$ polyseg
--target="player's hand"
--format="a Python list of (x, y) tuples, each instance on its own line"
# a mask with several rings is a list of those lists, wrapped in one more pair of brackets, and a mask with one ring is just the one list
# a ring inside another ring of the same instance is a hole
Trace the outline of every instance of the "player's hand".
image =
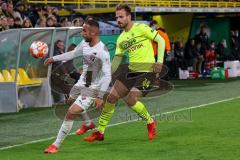
[(48, 58), (44, 61), (44, 65), (47, 66), (53, 63), (54, 61), (54, 59), (52, 58)]
[(154, 73), (160, 73), (162, 69), (162, 66), (163, 64), (157, 62), (153, 65), (153, 69)]
[(96, 108), (98, 109), (102, 108), (104, 102), (102, 98), (96, 98), (95, 100)]

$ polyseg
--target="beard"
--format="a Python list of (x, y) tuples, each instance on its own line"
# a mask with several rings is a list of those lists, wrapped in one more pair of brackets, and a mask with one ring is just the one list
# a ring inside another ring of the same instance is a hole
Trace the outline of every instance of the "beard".
[(86, 42), (91, 42), (92, 39), (90, 38), (84, 38)]
[(126, 26), (126, 24), (118, 22), (118, 24), (119, 28), (124, 29)]

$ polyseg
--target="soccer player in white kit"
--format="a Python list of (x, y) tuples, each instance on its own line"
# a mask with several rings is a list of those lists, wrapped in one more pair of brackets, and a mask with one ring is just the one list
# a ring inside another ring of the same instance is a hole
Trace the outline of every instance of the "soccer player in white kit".
[(75, 100), (69, 108), (65, 118), (60, 129), (56, 139), (54, 143), (47, 147), (44, 151), (44, 153), (54, 153), (58, 152), (60, 146), (64, 139), (70, 131), (72, 127), (74, 121), (79, 115), (83, 115), (83, 119), (86, 119), (87, 114), (83, 112), (85, 112), (94, 102), (97, 108), (102, 106), (104, 102), (103, 97), (111, 81), (111, 72), (110, 55), (106, 47), (100, 40), (98, 36), (99, 34), (99, 25), (97, 21), (91, 20), (86, 20), (83, 26), (82, 35), (84, 39), (74, 50), (51, 58), (46, 59), (45, 66), (51, 64), (57, 61), (67, 61), (79, 56), (83, 56), (83, 72), (79, 80), (73, 87), (71, 90), (70, 95), (68, 102), (71, 103), (71, 101)]

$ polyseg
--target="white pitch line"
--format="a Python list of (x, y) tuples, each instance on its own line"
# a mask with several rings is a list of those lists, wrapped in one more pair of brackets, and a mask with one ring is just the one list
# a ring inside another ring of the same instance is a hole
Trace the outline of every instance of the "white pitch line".
[[(218, 101), (216, 101), (208, 103), (195, 106), (190, 107), (186, 107), (179, 109), (167, 112), (160, 114), (152, 115), (155, 117), (165, 114), (170, 114), (178, 112), (187, 110), (192, 109), (203, 107), (205, 107), (211, 105), (220, 103), (229, 101), (233, 100), (238, 99), (240, 98), (240, 96), (236, 97), (235, 97), (222, 100)], [(56, 138), (56, 136), (52, 137), (51, 137), (37, 140), (24, 143), (8, 146), (0, 148), (0, 152), (2, 150), (4, 150), (12, 148), (19, 147), (25, 145), (41, 142), (49, 140)], [(122, 122), (110, 125), (107, 126), (110, 127), (111, 127), (123, 124), (134, 122), (140, 120), (138, 119), (133, 119), (133, 120)], [(75, 134), (75, 132), (74, 132), (72, 133), (68, 134), (71, 135)]]

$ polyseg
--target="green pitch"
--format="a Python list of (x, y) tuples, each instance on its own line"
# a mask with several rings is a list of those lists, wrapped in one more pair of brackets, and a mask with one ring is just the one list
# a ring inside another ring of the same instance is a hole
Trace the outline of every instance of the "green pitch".
[[(240, 96), (239, 86), (240, 87), (239, 78), (227, 81), (213, 81), (209, 80), (191, 81), (176, 81), (174, 90), (168, 94), (157, 98), (150, 99), (144, 99), (152, 113), (159, 114), (156, 118), (157, 122), (158, 135), (154, 141), (150, 142), (147, 137), (146, 125), (141, 121), (122, 124), (110, 127), (106, 130), (105, 141), (94, 143), (90, 143), (83, 141), (83, 136), (70, 135), (64, 142), (58, 154), (52, 155), (46, 155), (42, 153), (43, 149), (48, 145), (53, 142), (53, 139), (31, 144), (24, 145), (3, 150), (0, 150), (0, 155), (1, 159), (13, 160), (18, 159), (30, 160), (37, 159), (45, 160), (86, 159), (121, 159), (125, 160), (130, 159), (161, 159), (165, 160), (176, 159), (207, 160), (211, 159), (224, 160), (228, 160), (239, 159), (240, 155), (239, 149), (240, 147), (240, 126), (239, 128), (240, 120), (239, 116), (240, 112), (240, 98), (235, 98)], [(61, 124), (61, 120), (54, 116), (52, 107), (47, 109), (27, 110), (21, 112), (17, 114), (8, 114), (0, 115), (0, 148), (17, 144), (46, 138), (56, 136), (58, 130)], [(121, 103), (112, 120), (112, 124), (134, 120), (137, 117)], [(198, 106), (204, 104), (203, 107), (184, 110), (167, 114), (163, 114), (164, 112), (178, 110), (185, 107)], [(74, 129), (76, 129), (80, 123), (76, 121)], [(216, 103), (226, 98), (228, 101)], [(233, 98), (233, 100), (228, 99)]]

